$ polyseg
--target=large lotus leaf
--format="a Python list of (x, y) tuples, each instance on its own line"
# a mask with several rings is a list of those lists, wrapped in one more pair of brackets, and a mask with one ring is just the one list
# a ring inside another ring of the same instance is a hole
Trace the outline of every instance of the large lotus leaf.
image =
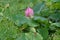
[(34, 34), (36, 33), (29, 32), (31, 33), (23, 33), (20, 35), (21, 36), (16, 39), (17, 40), (43, 40), (43, 37), (38, 33)]
[(60, 23), (56, 22), (58, 23), (52, 23), (51, 26), (53, 26), (60, 27)]
[(43, 40), (47, 40), (48, 36), (48, 29), (46, 28), (40, 28), (42, 29), (37, 29), (38, 32), (42, 35), (43, 39)]

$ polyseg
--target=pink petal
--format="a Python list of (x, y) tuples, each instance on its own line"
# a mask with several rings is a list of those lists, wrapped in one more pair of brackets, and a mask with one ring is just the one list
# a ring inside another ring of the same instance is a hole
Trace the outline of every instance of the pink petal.
[(33, 8), (32, 10), (29, 6), (25, 11), (25, 16), (28, 17), (35, 15), (34, 14)]

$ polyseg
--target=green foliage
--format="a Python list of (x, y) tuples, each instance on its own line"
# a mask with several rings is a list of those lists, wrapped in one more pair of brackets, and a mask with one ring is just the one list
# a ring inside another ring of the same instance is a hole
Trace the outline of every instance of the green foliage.
[(20, 36), (15, 40), (43, 40), (42, 36), (40, 34), (36, 33), (36, 34), (31, 32), (29, 33), (21, 33)]
[[(0, 0), (0, 40), (60, 40), (60, 0)], [(25, 10), (27, 7), (31, 7), (34, 11), (34, 17), (32, 18), (27, 18), (25, 15)]]

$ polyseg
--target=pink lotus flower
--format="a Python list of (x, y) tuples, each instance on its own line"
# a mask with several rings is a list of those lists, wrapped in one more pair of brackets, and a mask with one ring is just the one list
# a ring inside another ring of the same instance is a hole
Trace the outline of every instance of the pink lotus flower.
[(25, 16), (28, 17), (33, 17), (34, 13), (33, 9), (29, 7), (25, 10)]

